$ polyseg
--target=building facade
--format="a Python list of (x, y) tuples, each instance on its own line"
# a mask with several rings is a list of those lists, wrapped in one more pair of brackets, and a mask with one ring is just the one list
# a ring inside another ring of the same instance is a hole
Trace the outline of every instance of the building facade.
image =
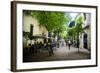
[[(40, 26), (38, 20), (35, 18), (29, 15), (23, 14), (23, 32), (25, 32), (30, 33), (30, 31), (32, 36), (37, 36), (42, 37), (43, 36), (48, 37), (48, 32), (46, 28), (42, 26)], [(35, 39), (30, 40), (29, 38), (25, 39), (27, 38), (23, 36), (23, 41), (24, 45), (28, 45), (29, 43), (34, 44), (35, 41), (40, 42), (40, 41), (43, 42), (43, 39), (39, 38), (41, 39), (37, 39), (33, 40)]]
[(84, 16), (84, 24), (82, 24), (82, 26), (84, 33), (81, 34), (79, 40), (80, 38), (80, 48), (84, 48), (90, 50), (91, 50), (91, 14), (89, 13), (85, 13)]

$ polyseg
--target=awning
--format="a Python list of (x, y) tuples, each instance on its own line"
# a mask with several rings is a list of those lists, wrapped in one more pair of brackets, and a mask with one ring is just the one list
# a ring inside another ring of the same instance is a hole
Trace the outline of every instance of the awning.
[(42, 39), (52, 39), (54, 38), (43, 36), (39, 36), (35, 35), (30, 38), (32, 39), (39, 39), (37, 38)]

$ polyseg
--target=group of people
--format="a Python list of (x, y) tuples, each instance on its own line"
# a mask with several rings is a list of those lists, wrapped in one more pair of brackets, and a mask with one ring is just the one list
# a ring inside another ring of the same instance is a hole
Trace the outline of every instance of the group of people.
[[(70, 51), (70, 47), (72, 43), (72, 41), (70, 40), (61, 40), (61, 42), (60, 40), (58, 44), (62, 45), (60, 46), (62, 47), (66, 46), (67, 48), (67, 45)], [(59, 48), (59, 47), (58, 46), (58, 48)]]
[[(47, 50), (49, 55), (49, 56), (54, 55), (54, 49), (57, 48), (58, 42), (53, 41), (49, 39), (48, 41), (44, 41), (44, 43), (40, 41), (41, 42), (36, 42), (35, 40), (34, 44), (27, 44), (29, 45), (25, 48), (23, 49), (27, 51), (25, 52), (33, 56), (36, 54), (40, 53), (41, 51), (44, 52), (42, 51)], [(64, 41), (66, 42), (66, 47), (67, 45), (70, 51), (71, 41), (72, 40), (66, 40), (68, 41)]]
[(44, 43), (40, 41), (41, 42), (34, 42), (34, 44), (29, 44), (27, 48), (26, 48), (28, 53), (34, 56), (36, 54), (40, 51), (38, 50), (42, 50), (43, 52), (44, 49), (48, 51), (49, 55), (49, 56), (54, 55), (53, 48), (56, 47), (56, 43), (52, 42), (54, 41), (49, 40), (47, 41), (44, 42)]

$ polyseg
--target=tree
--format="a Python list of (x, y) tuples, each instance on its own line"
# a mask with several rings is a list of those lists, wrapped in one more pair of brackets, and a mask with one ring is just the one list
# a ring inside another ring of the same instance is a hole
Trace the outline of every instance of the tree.
[(79, 16), (76, 20), (76, 31), (80, 32), (78, 33), (83, 33), (83, 30), (82, 25), (84, 22), (84, 17), (83, 16)]
[(84, 32), (82, 26), (82, 25), (84, 21), (84, 17), (83, 16), (79, 16), (76, 20), (76, 29), (75, 27), (77, 34), (77, 46), (79, 49), (79, 33), (80, 35)]
[(84, 16), (83, 16), (79, 13), (74, 20), (75, 24), (76, 25), (70, 28), (68, 28), (68, 35), (72, 40), (75, 39), (73, 40), (77, 39), (77, 44), (79, 41), (79, 35), (80, 35), (84, 32), (82, 26), (82, 25), (84, 22)]
[(68, 21), (69, 23), (69, 18), (65, 15), (68, 15), (64, 12), (48, 11), (36, 11), (28, 10), (24, 10), (24, 12), (26, 15), (30, 15), (34, 17), (39, 21), (41, 27), (42, 26), (46, 27), (46, 29), (50, 32), (52, 32), (56, 34), (59, 34), (66, 30), (66, 26), (65, 25)]

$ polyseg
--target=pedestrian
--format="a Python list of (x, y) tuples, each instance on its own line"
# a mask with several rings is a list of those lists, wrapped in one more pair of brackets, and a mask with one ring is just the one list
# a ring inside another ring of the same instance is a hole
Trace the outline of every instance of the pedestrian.
[(33, 43), (31, 48), (32, 52), (32, 56), (36, 55), (35, 54), (35, 47)]
[(53, 43), (51, 39), (48, 41), (48, 44), (49, 48), (48, 46), (49, 56), (54, 55), (53, 50)]
[(32, 52), (31, 51), (31, 44), (29, 44), (28, 47), (28, 53)]
[(68, 43), (67, 39), (66, 41), (65, 39), (66, 46), (67, 48)]
[(71, 41), (69, 39), (68, 43), (69, 51), (70, 49)]

